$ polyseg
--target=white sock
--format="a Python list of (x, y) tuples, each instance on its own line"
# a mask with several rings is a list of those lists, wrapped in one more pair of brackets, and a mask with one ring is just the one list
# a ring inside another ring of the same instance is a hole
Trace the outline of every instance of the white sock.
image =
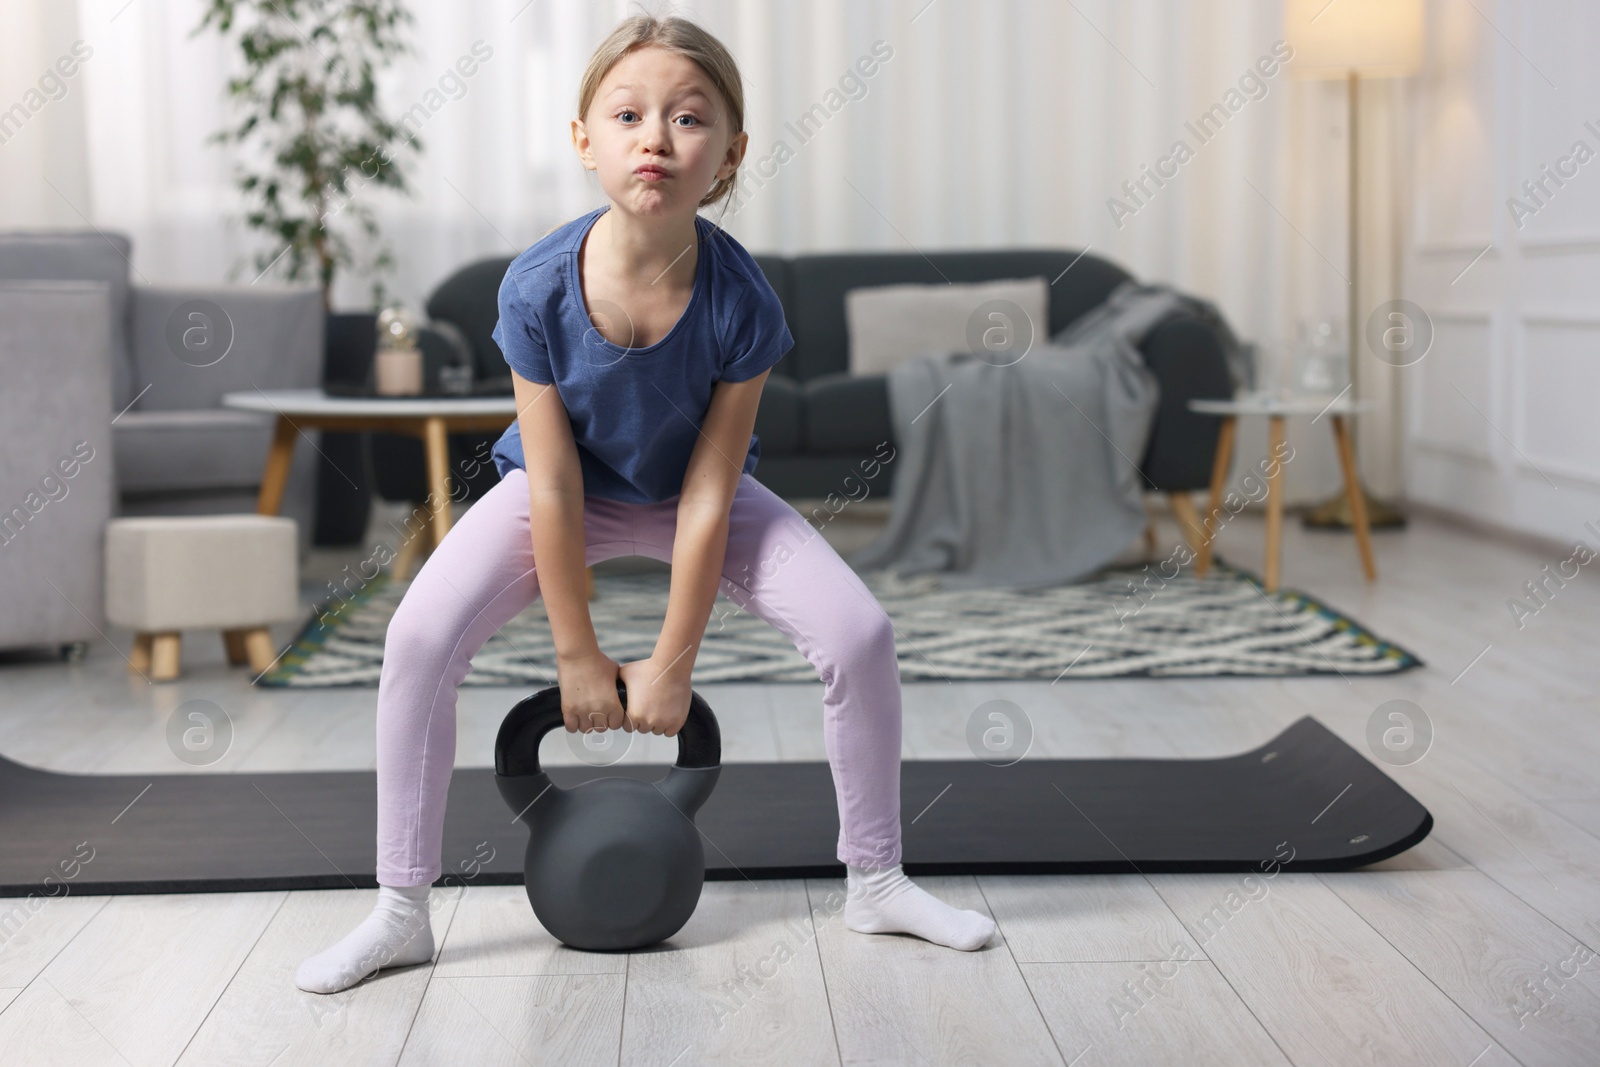
[(848, 928), (860, 933), (909, 933), (935, 943), (965, 951), (973, 951), (985, 945), (996, 931), (996, 925), (991, 918), (975, 911), (955, 908), (937, 899), (909, 880), (899, 864), (888, 868), (862, 868), (847, 864), (847, 898), (845, 906), (845, 921)]
[(377, 902), (372, 913), (348, 935), (330, 948), (303, 961), (295, 972), (294, 983), (304, 991), (327, 994), (349, 988), (383, 967), (397, 967), (426, 962), (432, 959), (434, 950), (429, 911), (429, 885), (399, 888), (380, 884)]

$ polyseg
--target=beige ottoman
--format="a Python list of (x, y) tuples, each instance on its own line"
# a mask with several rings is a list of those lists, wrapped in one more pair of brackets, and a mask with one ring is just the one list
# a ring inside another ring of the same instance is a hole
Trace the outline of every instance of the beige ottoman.
[(230, 665), (248, 662), (253, 671), (264, 672), (277, 657), (266, 625), (298, 619), (297, 527), (294, 519), (250, 514), (118, 518), (108, 523), (106, 541), (106, 617), (113, 623), (134, 629), (137, 639), (129, 662), (133, 670), (159, 681), (175, 679), (180, 672), (180, 630), (203, 628), (221, 629)]

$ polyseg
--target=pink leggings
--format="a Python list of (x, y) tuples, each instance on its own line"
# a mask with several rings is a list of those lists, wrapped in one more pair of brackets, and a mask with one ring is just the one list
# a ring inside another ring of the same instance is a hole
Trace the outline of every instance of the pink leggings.
[[(540, 595), (531, 544), (526, 473), (516, 468), (468, 509), (422, 567), (395, 612), (387, 630), (377, 704), (377, 881), (398, 888), (432, 883), (440, 877), (444, 813), (456, 746), (456, 692), (480, 646)], [(901, 862), (900, 803), (901, 695), (893, 629), (885, 612), (851, 568), (795, 509), (745, 472), (732, 503), (721, 593), (783, 633), (818, 671), (824, 686), (824, 742), (836, 791), (840, 822), (837, 859), (856, 866), (889, 867)], [(588, 496), (584, 510), (587, 565), (629, 554), (671, 562), (678, 497), (654, 504), (630, 504)]]

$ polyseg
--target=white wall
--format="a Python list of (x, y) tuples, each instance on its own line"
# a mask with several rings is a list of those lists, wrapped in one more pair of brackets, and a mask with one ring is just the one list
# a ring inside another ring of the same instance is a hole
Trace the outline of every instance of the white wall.
[[(1600, 520), (1600, 118), (1600, 71), (1592, 48), (1600, 38), (1600, 6), (1586, 0), (1541, 0), (1537, 3), (1476, 2), (1481, 14), (1462, 0), (1433, 2), (1429, 69), (1416, 98), (1415, 218), (1407, 240), (1408, 296), (1428, 311), (1437, 329), (1434, 349), (1407, 374), (1407, 485), (1414, 498), (1480, 522), (1568, 542), (1595, 538), (1582, 523)], [(1596, 155), (1560, 188), (1547, 178), (1542, 206), (1519, 188), (1572, 151), (1580, 140)], [(1513, 196), (1537, 211), (1518, 220), (1507, 205)]]

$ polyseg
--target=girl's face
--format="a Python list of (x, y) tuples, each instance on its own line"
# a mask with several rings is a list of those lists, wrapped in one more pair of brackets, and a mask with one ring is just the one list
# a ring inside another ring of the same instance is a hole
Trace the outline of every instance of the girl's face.
[(734, 136), (721, 96), (695, 61), (654, 46), (645, 46), (619, 60), (603, 78), (585, 117), (572, 121), (572, 140), (586, 168), (597, 171), (601, 187), (613, 204), (636, 215), (660, 217), (693, 212), (716, 180), (732, 174), (742, 158), (749, 137), (743, 131)]

